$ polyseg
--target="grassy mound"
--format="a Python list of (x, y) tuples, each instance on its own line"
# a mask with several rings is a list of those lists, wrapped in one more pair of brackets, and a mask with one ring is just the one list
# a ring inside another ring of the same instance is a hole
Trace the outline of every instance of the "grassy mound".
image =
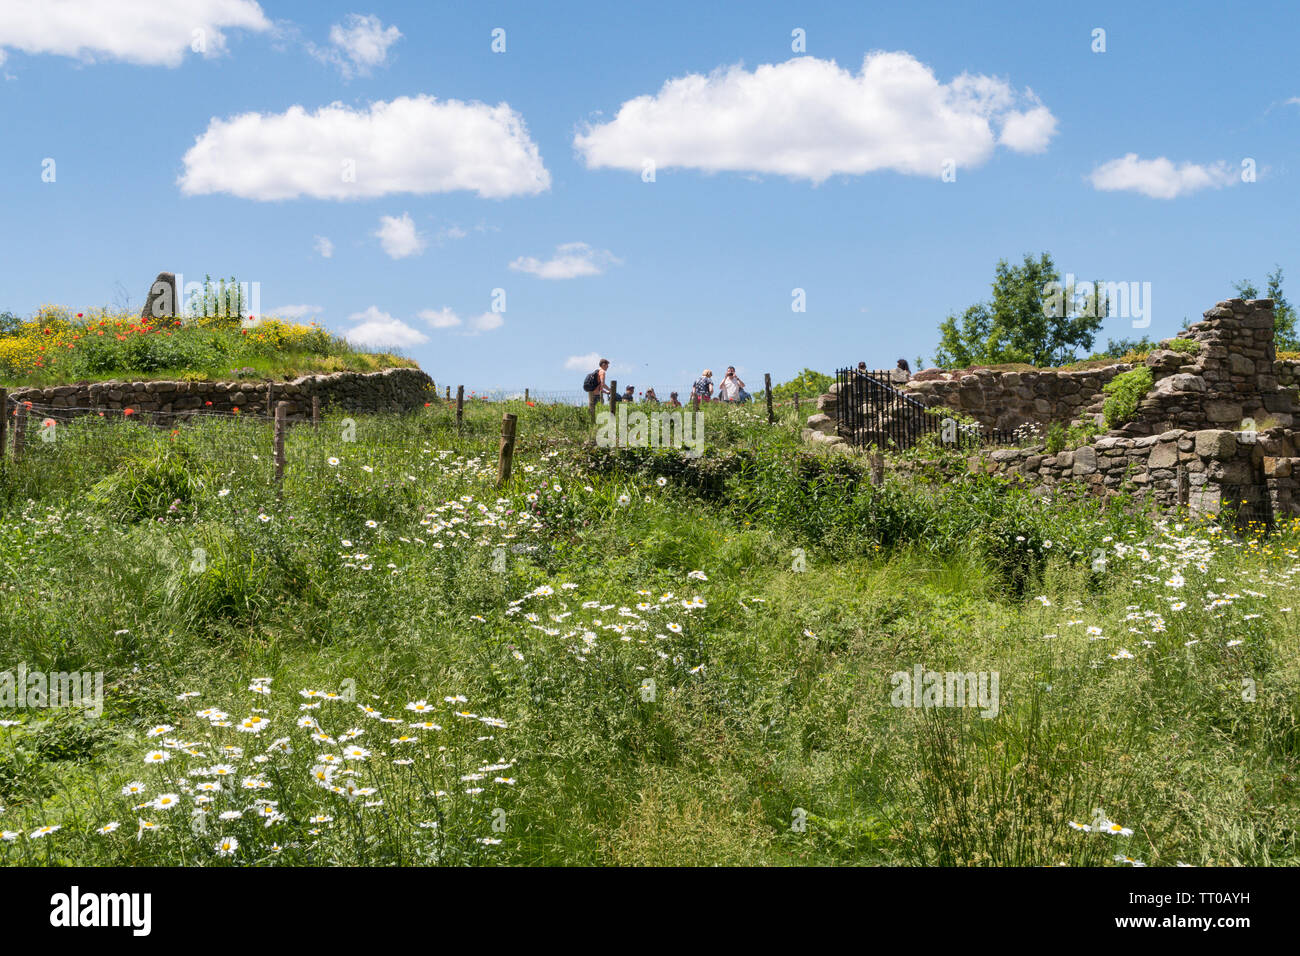
[(316, 324), (304, 325), (265, 316), (254, 324), (239, 321), (239, 317), (198, 317), (157, 320), (103, 310), (74, 314), (62, 307), (46, 306), (28, 321), (15, 321), (0, 329), (0, 385), (44, 385), (115, 378), (215, 380), (237, 378), (291, 378), (302, 374), (347, 371), (370, 372), (386, 367), (415, 365), (412, 361), (392, 354), (362, 353)]

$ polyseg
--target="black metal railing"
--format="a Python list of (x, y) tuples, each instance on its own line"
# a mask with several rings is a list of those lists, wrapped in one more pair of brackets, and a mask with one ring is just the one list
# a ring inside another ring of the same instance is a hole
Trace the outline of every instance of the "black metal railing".
[(934, 435), (939, 443), (959, 447), (971, 447), (990, 444), (1018, 444), (1019, 437), (1013, 433), (972, 423), (961, 423), (945, 408), (930, 408), (898, 387), (892, 380), (889, 372), (843, 368), (836, 372), (836, 396), (837, 434), (848, 443), (859, 448), (871, 447), (904, 449), (912, 447), (925, 436)]

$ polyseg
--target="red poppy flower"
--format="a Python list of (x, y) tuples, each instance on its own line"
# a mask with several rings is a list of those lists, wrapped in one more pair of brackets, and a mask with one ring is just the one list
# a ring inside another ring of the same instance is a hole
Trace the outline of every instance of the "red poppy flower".
[(133, 414), (134, 410), (130, 408), (126, 408), (124, 411), (124, 416), (128, 416)]

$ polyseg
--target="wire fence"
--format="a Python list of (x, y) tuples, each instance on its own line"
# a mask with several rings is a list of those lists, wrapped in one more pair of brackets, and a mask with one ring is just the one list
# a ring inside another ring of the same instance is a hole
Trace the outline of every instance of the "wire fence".
[(468, 414), (488, 402), (497, 411), (535, 418), (539, 427), (520, 434), (520, 447), (543, 446), (560, 434), (583, 435), (591, 428), (585, 404), (549, 401), (547, 392), (532, 400), (530, 390), (529, 407), (512, 397), (465, 396), (462, 405), (437, 399), (398, 413), (390, 410), (354, 411), (337, 408), (289, 421), (290, 402), (281, 403), (282, 417), (256, 410), (189, 409), (179, 412), (40, 403), (9, 395), (0, 404), (0, 465), (10, 485), (31, 491), (45, 484), (75, 478), (93, 481), (131, 460), (154, 461), (170, 451), (256, 483), (276, 483), (279, 476), (308, 481), (331, 478), (339, 460), (410, 466), (413, 473), (439, 455), (472, 463), (470, 470), (496, 468), (502, 425), (499, 415)]
[(557, 441), (590, 438), (591, 424), (586, 393), (579, 390), (517, 388), (473, 389), (441, 387), (414, 408), (396, 406), (351, 411), (296, 399), (269, 406), (256, 400), (240, 407), (151, 408), (123, 407), (122, 403), (86, 404), (84, 393), (43, 402), (26, 398), (33, 390), (0, 391), (0, 460), (7, 485), (5, 496), (28, 495), (49, 484), (81, 485), (113, 472), (129, 462), (153, 462), (171, 453), (198, 460), (233, 477), (236, 471), (255, 483), (328, 479), (335, 459), (357, 459), (357, 453), (392, 464), (408, 462), (415, 471), (433, 455), (448, 454), (486, 469), (496, 464), (503, 423), (498, 414), (483, 415), (484, 405), (534, 423), (518, 435), (520, 448), (551, 446)]
[[(465, 401), (510, 402), (532, 402), (536, 404), (586, 405), (588, 399), (585, 391), (572, 389), (537, 389), (530, 387), (493, 387), (489, 388), (464, 389)], [(437, 389), (440, 397), (446, 400), (455, 401), (458, 388), (444, 385)]]

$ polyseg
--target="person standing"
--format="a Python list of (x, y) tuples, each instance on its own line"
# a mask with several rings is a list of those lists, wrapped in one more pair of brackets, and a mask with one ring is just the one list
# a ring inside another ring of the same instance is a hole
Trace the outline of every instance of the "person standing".
[(744, 382), (738, 378), (734, 366), (729, 366), (718, 390), (720, 401), (735, 402), (740, 401), (745, 389)]
[(712, 371), (707, 368), (703, 370), (701, 377), (696, 380), (692, 389), (692, 400), (697, 404), (710, 401), (713, 390)]
[(596, 418), (596, 408), (601, 402), (603, 396), (610, 391), (605, 382), (606, 373), (610, 364), (609, 360), (602, 358), (597, 369), (587, 374), (584, 380), (583, 387), (588, 396), (589, 406), (589, 413), (591, 421), (594, 425)]

